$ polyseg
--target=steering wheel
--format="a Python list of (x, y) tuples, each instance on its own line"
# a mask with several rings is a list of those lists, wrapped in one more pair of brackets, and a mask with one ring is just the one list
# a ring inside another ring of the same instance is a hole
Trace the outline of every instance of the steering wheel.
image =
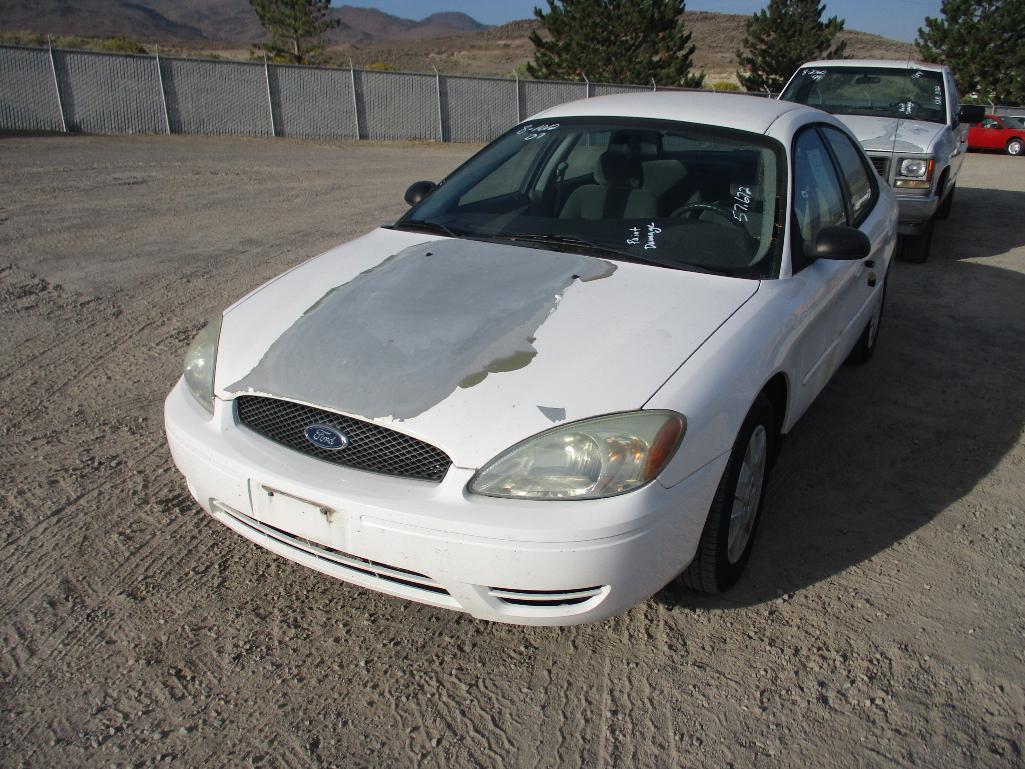
[(684, 205), (672, 212), (671, 217), (675, 218), (682, 217), (691, 212), (708, 212), (721, 217), (731, 224), (741, 229), (746, 233), (747, 231), (742, 222), (733, 217), (731, 212), (714, 203), (695, 202)]

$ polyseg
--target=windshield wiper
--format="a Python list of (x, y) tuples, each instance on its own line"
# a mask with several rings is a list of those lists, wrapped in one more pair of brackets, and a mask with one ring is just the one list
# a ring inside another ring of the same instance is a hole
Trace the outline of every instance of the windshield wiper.
[(517, 241), (569, 247), (603, 255), (618, 261), (623, 261), (649, 265), (672, 269), (690, 270), (700, 272), (719, 274), (725, 274), (724, 272), (689, 263), (668, 263), (663, 261), (647, 258), (637, 254), (607, 246), (574, 236), (550, 234), (502, 234), (486, 236), (490, 239)]
[(460, 238), (464, 236), (456, 232), (446, 225), (435, 220), (409, 220), (400, 222), (392, 226), (392, 229), (412, 229), (446, 235), (453, 238)]
[(550, 234), (498, 234), (485, 236), (489, 239), (535, 243), (560, 246), (566, 246), (609, 256), (621, 260), (660, 266), (667, 266), (662, 262), (645, 258), (631, 253), (574, 236)]

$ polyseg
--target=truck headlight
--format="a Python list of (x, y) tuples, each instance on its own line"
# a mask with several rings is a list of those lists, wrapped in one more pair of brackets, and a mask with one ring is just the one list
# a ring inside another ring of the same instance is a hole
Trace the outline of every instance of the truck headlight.
[(213, 414), (214, 386), (214, 377), (218, 343), (222, 320), (221, 316), (217, 316), (205, 325), (195, 337), (186, 354), (184, 364), (184, 378), (191, 395), (208, 411)]
[(686, 428), (686, 418), (672, 411), (651, 410), (618, 414), (584, 420), (557, 427), (524, 440), (496, 457), (479, 470), (467, 486), (470, 493), (496, 497), (546, 500), (561, 499), (592, 499), (618, 495), (647, 484), (661, 472), (677, 450)]
[(914, 158), (903, 158), (898, 161), (897, 176), (894, 187), (909, 189), (930, 189), (932, 176), (935, 165), (934, 159)]

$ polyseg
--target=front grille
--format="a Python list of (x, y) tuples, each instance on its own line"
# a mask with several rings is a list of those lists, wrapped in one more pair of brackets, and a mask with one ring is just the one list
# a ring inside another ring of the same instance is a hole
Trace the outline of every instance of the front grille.
[(888, 172), (889, 158), (885, 156), (870, 156), (870, 160), (878, 174), (882, 179), (887, 180), (888, 176)]
[[(389, 475), (440, 482), (451, 464), (450, 458), (436, 447), (391, 429), (336, 413), (284, 400), (259, 396), (241, 396), (235, 399), (237, 416), (240, 424), (269, 439), (300, 452), (334, 464)], [(344, 449), (330, 450), (313, 444), (306, 438), (304, 430), (314, 424), (328, 426), (344, 434), (348, 439), (348, 444)]]
[(504, 603), (519, 606), (550, 607), (566, 606), (581, 604), (605, 593), (605, 588), (601, 586), (585, 588), (553, 591), (523, 590), (493, 587), (489, 589), (489, 595)]
[(428, 576), (409, 570), (385, 564), (341, 551), (292, 534), (254, 519), (221, 503), (215, 502), (215, 506), (218, 511), (230, 516), (240, 523), (278, 542), (327, 562), (348, 572), (376, 578), (383, 581), (440, 595), (449, 595), (447, 590)]

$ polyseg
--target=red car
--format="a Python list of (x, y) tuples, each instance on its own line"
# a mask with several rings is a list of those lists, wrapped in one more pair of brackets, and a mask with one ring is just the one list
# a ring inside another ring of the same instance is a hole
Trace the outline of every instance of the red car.
[(968, 132), (967, 140), (969, 149), (985, 149), (1005, 151), (1008, 155), (1019, 156), (1025, 154), (1025, 120), (1020, 117), (1000, 116), (986, 114), (981, 123), (971, 126)]

